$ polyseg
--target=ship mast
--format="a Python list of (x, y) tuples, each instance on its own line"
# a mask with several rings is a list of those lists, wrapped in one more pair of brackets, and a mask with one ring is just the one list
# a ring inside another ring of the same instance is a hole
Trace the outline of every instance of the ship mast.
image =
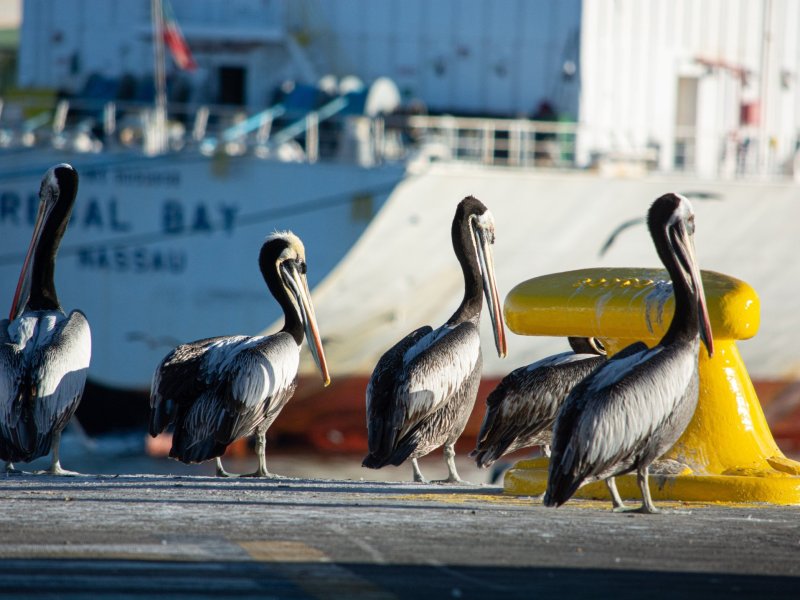
[(770, 84), (772, 32), (772, 0), (763, 0), (762, 25), (760, 78), (759, 134), (758, 172), (762, 175), (767, 175), (770, 164), (770, 135), (767, 120), (767, 111), (769, 104)]
[(161, 0), (151, 0), (151, 14), (153, 30), (154, 52), (155, 96), (155, 104), (153, 117), (150, 126), (149, 139), (146, 143), (146, 153), (151, 154), (163, 154), (166, 150), (166, 134), (167, 104), (165, 66), (163, 13)]

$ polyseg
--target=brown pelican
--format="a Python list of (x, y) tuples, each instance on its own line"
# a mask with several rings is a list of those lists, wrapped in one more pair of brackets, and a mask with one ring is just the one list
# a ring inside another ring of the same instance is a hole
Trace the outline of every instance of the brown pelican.
[(397, 466), (410, 457), (412, 462), (414, 481), (425, 482), (416, 460), (443, 445), (449, 475), (447, 482), (461, 481), (456, 470), (454, 444), (465, 427), (475, 401), (481, 374), (482, 362), (478, 324), (482, 307), (482, 290), (486, 297), (498, 353), (503, 358), (506, 353), (506, 343), (495, 280), (491, 246), (495, 238), (495, 226), (491, 212), (478, 200), (470, 196), (461, 201), (457, 207), (451, 230), (453, 247), (464, 275), (464, 297), (458, 308), (444, 325), (435, 330), (428, 326), (417, 329), (399, 342), (382, 356), (372, 374), (366, 392), (369, 454), (361, 464), (370, 468), (380, 468), (388, 464)]
[(7, 462), (7, 471), (13, 471), (13, 461), (27, 462), (45, 455), (52, 450), (52, 461), (47, 473), (59, 475), (76, 475), (61, 468), (59, 454), (61, 433), (76, 410), (83, 392), (91, 353), (91, 340), (89, 324), (84, 314), (77, 310), (66, 316), (58, 300), (54, 282), (55, 258), (72, 211), (78, 188), (78, 175), (70, 165), (60, 164), (49, 170), (43, 178), (39, 194), (40, 203), (32, 237), (12, 303), (9, 319), (0, 321), (0, 457)]
[(330, 379), (306, 280), (305, 250), (301, 240), (290, 232), (277, 232), (267, 237), (260, 250), (259, 265), (266, 284), (284, 311), (285, 321), (282, 330), (270, 336), (230, 336), (205, 339), (179, 346), (166, 356), (155, 371), (151, 391), (150, 435), (155, 436), (174, 423), (174, 434), (170, 456), (186, 463), (197, 463), (216, 457), (217, 476), (232, 476), (222, 468), (221, 457), (228, 445), (237, 439), (256, 433), (258, 468), (253, 476), (271, 476), (266, 467), (265, 448), (266, 431), (293, 394), (304, 332), (311, 352), (327, 386)]
[(549, 447), (552, 434), (552, 426), (562, 403), (573, 387), (605, 361), (605, 350), (598, 339), (571, 337), (567, 338), (573, 351), (550, 356), (515, 370), (508, 374), (488, 396), (486, 414), (479, 432), (477, 445), (470, 455), (475, 457), (478, 466), (485, 469), (506, 453), (532, 446), (543, 446), (545, 455), (550, 456)]
[(613, 477), (636, 470), (643, 501), (639, 511), (649, 513), (657, 512), (650, 495), (648, 484), (649, 465), (674, 445), (688, 424), (695, 410), (698, 397), (698, 356), (700, 340), (705, 344), (710, 357), (713, 353), (713, 341), (700, 273), (696, 262), (693, 237), (695, 227), (693, 210), (688, 200), (681, 195), (667, 194), (655, 200), (648, 213), (648, 226), (659, 256), (670, 274), (675, 298), (674, 316), (668, 330), (656, 347), (649, 349), (640, 341), (615, 355), (576, 386), (564, 402), (555, 422), (545, 506), (558, 506), (567, 501), (582, 483), (592, 478), (606, 479), (613, 493)]

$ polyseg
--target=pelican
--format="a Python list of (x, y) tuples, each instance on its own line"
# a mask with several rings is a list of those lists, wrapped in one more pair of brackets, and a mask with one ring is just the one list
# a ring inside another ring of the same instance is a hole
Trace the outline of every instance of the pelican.
[(471, 196), (462, 200), (457, 207), (451, 230), (453, 248), (463, 271), (464, 283), (464, 296), (460, 305), (444, 325), (434, 331), (429, 325), (415, 330), (386, 352), (376, 365), (366, 391), (369, 454), (361, 464), (370, 468), (380, 468), (388, 464), (397, 466), (411, 457), (414, 482), (425, 482), (416, 459), (444, 445), (444, 455), (449, 474), (446, 482), (462, 482), (456, 469), (454, 443), (463, 431), (475, 401), (481, 374), (482, 360), (478, 327), (482, 305), (482, 290), (486, 297), (498, 354), (503, 358), (506, 354), (506, 342), (495, 281), (492, 248), (495, 238), (495, 226), (492, 214), (479, 200)]
[(598, 339), (571, 337), (567, 339), (573, 350), (548, 357), (510, 372), (486, 398), (487, 410), (479, 432), (477, 445), (470, 455), (476, 458), (477, 465), (485, 469), (502, 456), (519, 449), (537, 445), (543, 446), (545, 455), (550, 456), (549, 446), (552, 435), (552, 426), (563, 401), (574, 386), (606, 360), (605, 350)]
[(62, 468), (59, 457), (61, 433), (75, 412), (82, 396), (91, 354), (91, 337), (88, 321), (82, 312), (74, 310), (67, 316), (61, 307), (54, 284), (55, 258), (73, 208), (78, 188), (78, 174), (70, 165), (60, 164), (50, 169), (43, 178), (39, 193), (40, 201), (32, 238), (25, 258), (8, 319), (0, 320), (0, 458), (7, 462), (6, 470), (14, 473), (13, 462), (28, 462), (52, 451), (51, 465), (45, 473), (57, 475), (77, 475)]
[[(615, 355), (574, 388), (562, 406), (555, 423), (545, 505), (558, 506), (567, 501), (583, 482), (592, 478), (606, 479), (613, 496), (615, 488), (612, 477), (636, 470), (643, 503), (637, 511), (647, 513), (658, 512), (652, 501), (648, 485), (649, 465), (675, 444), (693, 416), (698, 400), (698, 356), (701, 339), (711, 357), (713, 353), (713, 341), (701, 277), (696, 261), (693, 237), (695, 226), (693, 208), (685, 197), (672, 193), (661, 196), (653, 203), (648, 213), (648, 226), (659, 256), (671, 276), (675, 301), (674, 316), (666, 334), (652, 350), (639, 341)], [(615, 502), (615, 510), (626, 510)]]
[(297, 236), (287, 231), (268, 235), (261, 248), (259, 258), (260, 270), (271, 293), (283, 309), (285, 320), (283, 328), (273, 335), (251, 337), (240, 335), (210, 338), (180, 345), (165, 357), (154, 374), (151, 390), (150, 434), (155, 437), (169, 425), (175, 425), (170, 456), (186, 463), (196, 463), (215, 458), (217, 476), (236, 476), (225, 471), (220, 458), (230, 443), (256, 432), (257, 471), (250, 476), (270, 477), (265, 458), (266, 432), (295, 391), (300, 349), (305, 332), (311, 353), (322, 374), (325, 386), (331, 383), (306, 279), (305, 247)]

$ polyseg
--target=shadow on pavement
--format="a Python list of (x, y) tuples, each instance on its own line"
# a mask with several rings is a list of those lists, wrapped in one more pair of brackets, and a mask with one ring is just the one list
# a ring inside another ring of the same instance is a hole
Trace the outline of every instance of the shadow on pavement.
[(409, 599), (448, 598), (475, 599), (498, 598), (613, 598), (617, 600), (648, 598), (663, 599), (682, 598), (796, 598), (799, 579), (791, 577), (603, 569), (472, 567), (448, 565), (387, 565), (360, 563), (307, 562), (163, 562), (127, 560), (27, 560), (13, 559), (0, 562), (0, 587), (3, 595), (56, 594), (60, 597), (82, 597), (89, 591), (92, 598), (148, 597), (278, 598), (282, 599), (331, 598)]

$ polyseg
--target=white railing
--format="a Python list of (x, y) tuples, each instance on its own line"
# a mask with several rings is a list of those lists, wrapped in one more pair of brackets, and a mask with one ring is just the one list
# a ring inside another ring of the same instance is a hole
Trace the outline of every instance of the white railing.
[(445, 116), (410, 116), (407, 120), (408, 135), (418, 143), (443, 147), (452, 160), (475, 162), (488, 165), (517, 166), (525, 167), (540, 166), (560, 168), (574, 168), (576, 164), (576, 125), (571, 123), (538, 122), (529, 120), (468, 118)]
[[(682, 128), (675, 131), (672, 139), (619, 130), (600, 133), (577, 123), (419, 115), (392, 115), (384, 117), (343, 116), (324, 109), (280, 123), (274, 122), (282, 113), (271, 113), (268, 121), (258, 115), (248, 118), (239, 107), (169, 104), (169, 115), (182, 116), (182, 125), (172, 120), (170, 150), (192, 146), (233, 155), (252, 153), (258, 156), (312, 162), (330, 160), (348, 161), (367, 166), (419, 156), (426, 160), (443, 160), (493, 166), (560, 169), (607, 169), (628, 174), (639, 174), (651, 171), (688, 173), (720, 178), (793, 176), (800, 168), (798, 146), (780, 149), (772, 138), (769, 144), (761, 144), (756, 131), (746, 130), (723, 133)], [(16, 114), (33, 116), (15, 119), (11, 101), (5, 103), (0, 124), (0, 147), (46, 145), (82, 152), (98, 152), (105, 148), (147, 148), (147, 115), (152, 107), (143, 103), (62, 101), (47, 110), (37, 112), (34, 104), (16, 106)], [(80, 122), (68, 121), (67, 113), (84, 115)], [(217, 147), (216, 140), (225, 141)]]
[[(772, 137), (768, 145), (761, 145), (757, 132), (747, 129), (730, 132), (720, 132), (680, 128), (674, 132), (674, 139), (623, 131), (598, 132), (577, 123), (548, 122), (519, 119), (493, 119), (444, 116), (410, 116), (401, 121), (389, 118), (389, 122), (401, 128), (417, 147), (427, 147), (431, 158), (500, 166), (582, 169), (624, 166), (628, 173), (655, 171), (691, 173), (721, 178), (757, 176), (778, 177), (793, 176), (800, 167), (800, 155), (797, 144), (787, 143), (781, 152)], [(766, 147), (768, 154), (762, 157), (758, 154)]]

